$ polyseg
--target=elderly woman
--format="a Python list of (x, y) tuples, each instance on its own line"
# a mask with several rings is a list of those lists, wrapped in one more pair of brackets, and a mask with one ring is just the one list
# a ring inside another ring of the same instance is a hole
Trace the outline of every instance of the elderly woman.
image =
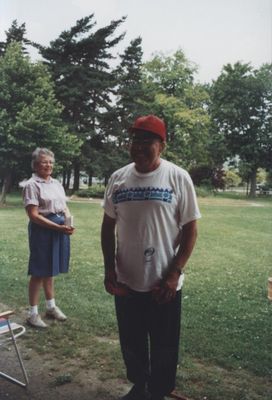
[(55, 303), (54, 284), (53, 277), (61, 273), (68, 272), (70, 251), (70, 240), (69, 236), (74, 232), (74, 228), (66, 223), (70, 214), (66, 202), (66, 198), (64, 190), (61, 184), (55, 179), (51, 178), (54, 162), (54, 154), (49, 150), (45, 148), (36, 148), (32, 155), (32, 168), (35, 173), (26, 183), (23, 190), (23, 195), (24, 205), (29, 218), (29, 238), (30, 256), (29, 260), (28, 273), (31, 277), (29, 283), (29, 298), (30, 306), (29, 315), (27, 319), (29, 325), (39, 328), (47, 328), (46, 324), (41, 318), (38, 312), (38, 308), (40, 292), (41, 287), (43, 287), (46, 301), (46, 316), (61, 321), (68, 319), (65, 315)]

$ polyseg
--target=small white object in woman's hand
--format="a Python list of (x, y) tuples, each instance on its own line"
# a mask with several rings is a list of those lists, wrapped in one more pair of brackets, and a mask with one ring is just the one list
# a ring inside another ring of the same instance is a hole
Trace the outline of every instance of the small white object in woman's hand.
[(73, 227), (74, 225), (74, 219), (72, 215), (68, 216), (65, 216), (65, 222), (64, 222), (66, 226)]

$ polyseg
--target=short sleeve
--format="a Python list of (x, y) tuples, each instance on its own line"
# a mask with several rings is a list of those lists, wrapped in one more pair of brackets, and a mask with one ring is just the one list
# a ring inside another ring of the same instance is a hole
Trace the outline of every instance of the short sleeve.
[(180, 227), (190, 222), (201, 218), (201, 214), (199, 208), (195, 191), (193, 183), (191, 178), (189, 174), (185, 171), (183, 177), (183, 181), (181, 186), (180, 201), (179, 212), (180, 210)]
[(27, 183), (23, 190), (23, 199), (24, 207), (28, 207), (26, 206), (31, 205), (39, 206), (39, 194), (36, 186), (32, 183)]
[(113, 192), (114, 182), (114, 178), (112, 175), (111, 177), (106, 188), (102, 205), (106, 214), (110, 217), (116, 219), (117, 217), (114, 204), (113, 201)]

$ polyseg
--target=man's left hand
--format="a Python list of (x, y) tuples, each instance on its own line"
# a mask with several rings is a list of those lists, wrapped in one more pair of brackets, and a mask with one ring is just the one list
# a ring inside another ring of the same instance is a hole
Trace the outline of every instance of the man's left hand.
[(154, 300), (160, 304), (168, 303), (169, 302), (175, 298), (176, 294), (176, 290), (177, 288), (180, 275), (177, 271), (169, 271), (169, 272), (165, 278), (156, 286), (153, 288), (152, 293)]

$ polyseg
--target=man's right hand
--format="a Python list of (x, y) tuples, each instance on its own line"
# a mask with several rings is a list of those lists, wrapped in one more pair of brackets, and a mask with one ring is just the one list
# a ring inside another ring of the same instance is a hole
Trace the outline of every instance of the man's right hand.
[(109, 270), (111, 271), (107, 271), (105, 274), (104, 284), (106, 291), (112, 295), (123, 296), (127, 296), (129, 293), (129, 288), (125, 285), (121, 283), (120, 284), (117, 280), (116, 274), (114, 270)]

